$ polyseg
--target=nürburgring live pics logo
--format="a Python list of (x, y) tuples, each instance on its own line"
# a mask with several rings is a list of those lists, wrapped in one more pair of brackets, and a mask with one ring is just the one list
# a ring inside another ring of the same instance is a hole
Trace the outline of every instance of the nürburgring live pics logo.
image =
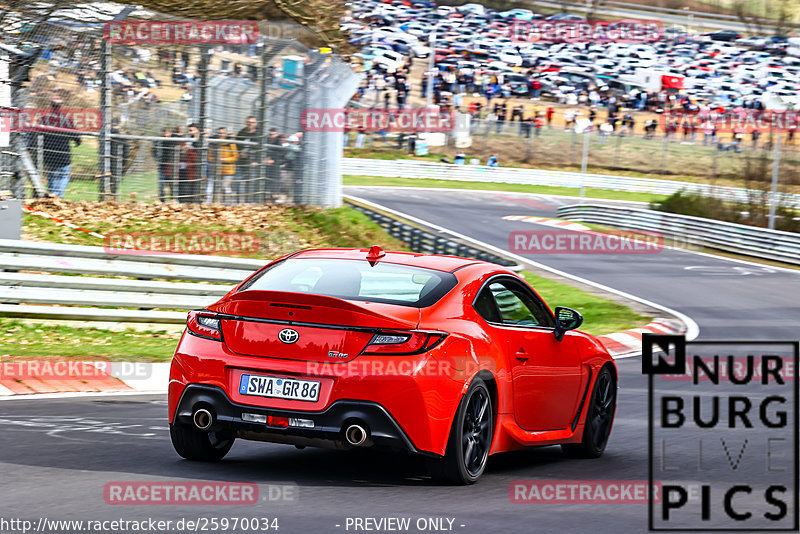
[[(643, 334), (642, 373), (648, 375), (649, 530), (653, 531), (756, 532), (798, 531), (798, 355), (800, 351), (798, 341), (686, 341), (683, 336)], [(661, 488), (661, 500), (655, 501), (652, 497), (655, 483)]]

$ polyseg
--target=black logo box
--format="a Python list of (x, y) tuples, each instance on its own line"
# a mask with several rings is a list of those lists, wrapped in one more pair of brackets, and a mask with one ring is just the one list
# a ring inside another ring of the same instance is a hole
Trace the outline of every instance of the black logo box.
[[(642, 373), (648, 375), (648, 530), (652, 532), (797, 532), (800, 528), (800, 494), (798, 494), (798, 482), (800, 475), (800, 422), (798, 415), (798, 407), (800, 407), (800, 379), (798, 365), (800, 361), (800, 341), (717, 341), (711, 340), (687, 341), (683, 335), (666, 335), (645, 333), (642, 337)], [(791, 528), (669, 528), (654, 528), (654, 512), (653, 439), (653, 411), (654, 383), (653, 376), (657, 374), (686, 374), (686, 345), (697, 346), (701, 345), (722, 346), (787, 346), (792, 347), (794, 362), (793, 392), (794, 396), (794, 482), (794, 500), (793, 504), (794, 524)], [(653, 363), (654, 347), (667, 354), (674, 348), (674, 361), (659, 357), (657, 364)]]

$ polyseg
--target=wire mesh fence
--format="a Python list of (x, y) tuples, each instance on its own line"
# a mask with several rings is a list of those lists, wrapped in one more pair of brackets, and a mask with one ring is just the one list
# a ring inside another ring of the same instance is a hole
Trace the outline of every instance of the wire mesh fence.
[(54, 194), (71, 199), (242, 203), (285, 202), (329, 207), (341, 204), (341, 176), (338, 170), (342, 137), (325, 131), (305, 136), (300, 123), (303, 110), (313, 105), (343, 107), (357, 87), (360, 77), (335, 55), (308, 48), (297, 40), (283, 37), (295, 29), (261, 24), (258, 39), (206, 44), (156, 43), (104, 38), (110, 20), (153, 20), (154, 15), (119, 6), (88, 20), (65, 19), (50, 11), (42, 23), (33, 9), (4, 10), (0, 24), (3, 47), (0, 62), (20, 76), (5, 85), (10, 91), (0, 102), (9, 134), (0, 162), (0, 189), (14, 189), (18, 196)]
[(494, 164), (513, 167), (526, 166), (556, 169), (580, 169), (584, 166), (592, 172), (671, 177), (683, 180), (702, 179), (739, 183), (746, 178), (748, 163), (766, 158), (770, 164), (775, 156), (776, 142), (779, 136), (780, 190), (788, 192), (798, 192), (800, 184), (800, 137), (786, 131), (736, 136), (731, 132), (720, 132), (714, 135), (697, 130), (666, 133), (663, 128), (645, 130), (643, 123), (626, 126), (617, 125), (612, 129), (601, 129), (599, 119), (591, 130), (584, 146), (584, 135), (563, 120), (563, 111), (558, 110), (549, 122), (545, 119), (537, 121), (534, 115), (526, 115), (523, 121), (517, 116), (504, 120), (493, 118), (469, 118), (468, 136), (443, 136), (428, 139), (424, 153), (415, 151), (417, 137), (395, 132), (360, 134), (352, 131), (344, 135), (345, 155), (352, 154), (351, 149), (364, 149), (359, 154), (370, 157), (369, 149), (396, 149), (412, 154), (438, 154), (451, 162), (469, 164)]

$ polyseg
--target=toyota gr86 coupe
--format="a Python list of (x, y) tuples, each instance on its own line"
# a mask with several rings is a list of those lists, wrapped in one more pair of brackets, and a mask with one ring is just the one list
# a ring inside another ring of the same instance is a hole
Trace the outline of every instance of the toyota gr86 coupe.
[(190, 460), (215, 461), (225, 457), (236, 438), (287, 444), (336, 448), (377, 447), (423, 455), (434, 478), (457, 484), (471, 484), (483, 475), (489, 455), (521, 448), (559, 444), (569, 457), (599, 458), (605, 450), (616, 409), (617, 370), (606, 349), (593, 336), (577, 331), (583, 316), (567, 307), (550, 308), (518, 274), (500, 265), (459, 257), (384, 251), (374, 245), (371, 249), (313, 249), (278, 258), (253, 274), (212, 305), (189, 313), (187, 324), (172, 361), (169, 386), (169, 419), (172, 444), (179, 455)]

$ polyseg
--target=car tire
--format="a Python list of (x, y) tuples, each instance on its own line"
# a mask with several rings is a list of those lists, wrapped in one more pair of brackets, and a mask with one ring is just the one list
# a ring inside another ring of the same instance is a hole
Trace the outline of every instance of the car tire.
[(580, 443), (565, 444), (561, 445), (564, 454), (573, 458), (599, 458), (604, 453), (610, 434), (616, 408), (617, 388), (615, 378), (608, 366), (604, 366), (598, 375), (591, 395), (584, 426), (583, 438)]
[(204, 432), (191, 425), (176, 422), (170, 423), (170, 436), (175, 451), (182, 457), (189, 460), (211, 462), (220, 460), (226, 455), (233, 445), (235, 438), (222, 435), (217, 432)]
[(445, 455), (441, 458), (427, 458), (428, 468), (433, 478), (442, 482), (459, 485), (474, 484), (481, 476), (485, 469), (493, 437), (494, 425), (494, 415), (491, 395), (484, 381), (479, 378), (475, 378), (460, 403), (452, 424)]

